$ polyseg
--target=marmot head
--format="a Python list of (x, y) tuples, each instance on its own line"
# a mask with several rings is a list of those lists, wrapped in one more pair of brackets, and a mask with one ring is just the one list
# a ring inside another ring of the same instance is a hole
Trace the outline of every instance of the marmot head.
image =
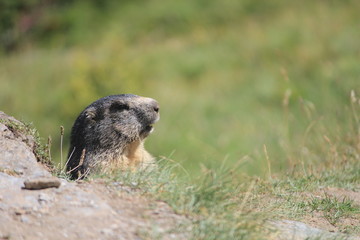
[(130, 141), (141, 140), (147, 137), (152, 132), (154, 123), (159, 120), (159, 105), (154, 99), (138, 96), (136, 95), (125, 94), (121, 95), (115, 95), (102, 98), (96, 101), (84, 110), (85, 121), (87, 124), (88, 130), (98, 131), (99, 136), (103, 135), (103, 133), (107, 133), (111, 135), (115, 134), (124, 139)]
[(86, 151), (95, 151), (99, 152), (116, 147), (117, 149), (126, 147), (126, 144), (139, 140), (141, 141), (147, 137), (153, 130), (153, 124), (158, 121), (160, 117), (159, 112), (159, 105), (156, 100), (131, 94), (122, 94), (120, 95), (114, 95), (105, 97), (98, 100), (89, 105), (79, 116), (75, 122), (72, 130), (71, 139), (71, 144), (73, 148), (81, 149), (86, 148)]
[(121, 156), (125, 151), (129, 152), (129, 147), (140, 144), (153, 130), (153, 124), (159, 120), (159, 105), (156, 100), (131, 94), (122, 94), (104, 97), (92, 103), (82, 111), (76, 120), (72, 128), (68, 163), (66, 168), (74, 172), (70, 172), (76, 179), (75, 169), (84, 174), (87, 167), (99, 161), (108, 160), (116, 156)]

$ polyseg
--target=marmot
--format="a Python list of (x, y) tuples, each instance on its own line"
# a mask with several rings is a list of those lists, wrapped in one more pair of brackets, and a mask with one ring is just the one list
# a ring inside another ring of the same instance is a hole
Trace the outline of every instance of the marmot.
[(133, 169), (142, 168), (154, 164), (154, 159), (144, 148), (144, 140), (153, 130), (153, 124), (158, 121), (160, 117), (159, 110), (159, 105), (156, 100), (131, 94), (121, 94), (104, 97), (94, 102), (84, 109), (77, 118), (71, 130), (71, 140), (66, 167), (72, 179), (82, 178), (89, 173), (101, 171), (106, 172), (113, 169)]

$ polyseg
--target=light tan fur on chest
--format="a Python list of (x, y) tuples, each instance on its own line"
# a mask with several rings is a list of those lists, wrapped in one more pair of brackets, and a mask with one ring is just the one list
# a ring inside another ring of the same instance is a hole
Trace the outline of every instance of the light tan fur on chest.
[(135, 141), (127, 146), (122, 152), (121, 154), (115, 154), (110, 157), (108, 161), (102, 161), (102, 172), (107, 173), (112, 172), (118, 170), (129, 170), (133, 171), (141, 169), (145, 169), (154, 165), (154, 158), (145, 150), (143, 141)]

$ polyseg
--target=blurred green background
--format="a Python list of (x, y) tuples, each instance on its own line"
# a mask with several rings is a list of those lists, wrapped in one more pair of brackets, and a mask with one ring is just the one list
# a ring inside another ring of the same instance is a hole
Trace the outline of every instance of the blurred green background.
[(60, 125), (65, 127), (65, 156), (71, 125), (79, 113), (91, 102), (103, 96), (122, 93), (131, 93), (156, 98), (161, 104), (161, 120), (146, 143), (148, 151), (158, 158), (162, 156), (180, 163), (191, 175), (198, 175), (202, 165), (216, 167), (223, 165), (231, 167), (241, 164), (240, 170), (248, 174), (264, 175), (268, 173), (268, 160), (273, 172), (285, 171), (296, 164), (316, 164), (326, 160), (332, 144), (339, 140), (343, 141), (348, 133), (356, 130), (353, 123), (357, 120), (357, 111), (351, 108), (350, 91), (360, 91), (360, 0), (317, 0), (291, 1), (279, 0), (267, 1), (245, 0), (184, 0), (180, 1), (150, 0), (115, 1), (107, 0), (0, 0), (0, 110), (23, 120), (33, 122), (43, 138), (52, 137), (52, 158), (59, 162), (60, 144)]

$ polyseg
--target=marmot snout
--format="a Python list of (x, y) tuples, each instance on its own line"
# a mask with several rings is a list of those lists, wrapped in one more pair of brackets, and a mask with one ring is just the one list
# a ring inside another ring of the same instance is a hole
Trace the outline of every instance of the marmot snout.
[(116, 168), (126, 168), (130, 167), (135, 168), (143, 167), (153, 163), (153, 159), (143, 146), (144, 140), (153, 130), (154, 123), (158, 121), (160, 117), (159, 110), (159, 105), (156, 100), (131, 94), (124, 94), (120, 95), (114, 95), (102, 98), (92, 103), (81, 112), (74, 124), (71, 133), (71, 140), (68, 158), (67, 170), (71, 173), (72, 178), (78, 178), (96, 170), (106, 171)]

